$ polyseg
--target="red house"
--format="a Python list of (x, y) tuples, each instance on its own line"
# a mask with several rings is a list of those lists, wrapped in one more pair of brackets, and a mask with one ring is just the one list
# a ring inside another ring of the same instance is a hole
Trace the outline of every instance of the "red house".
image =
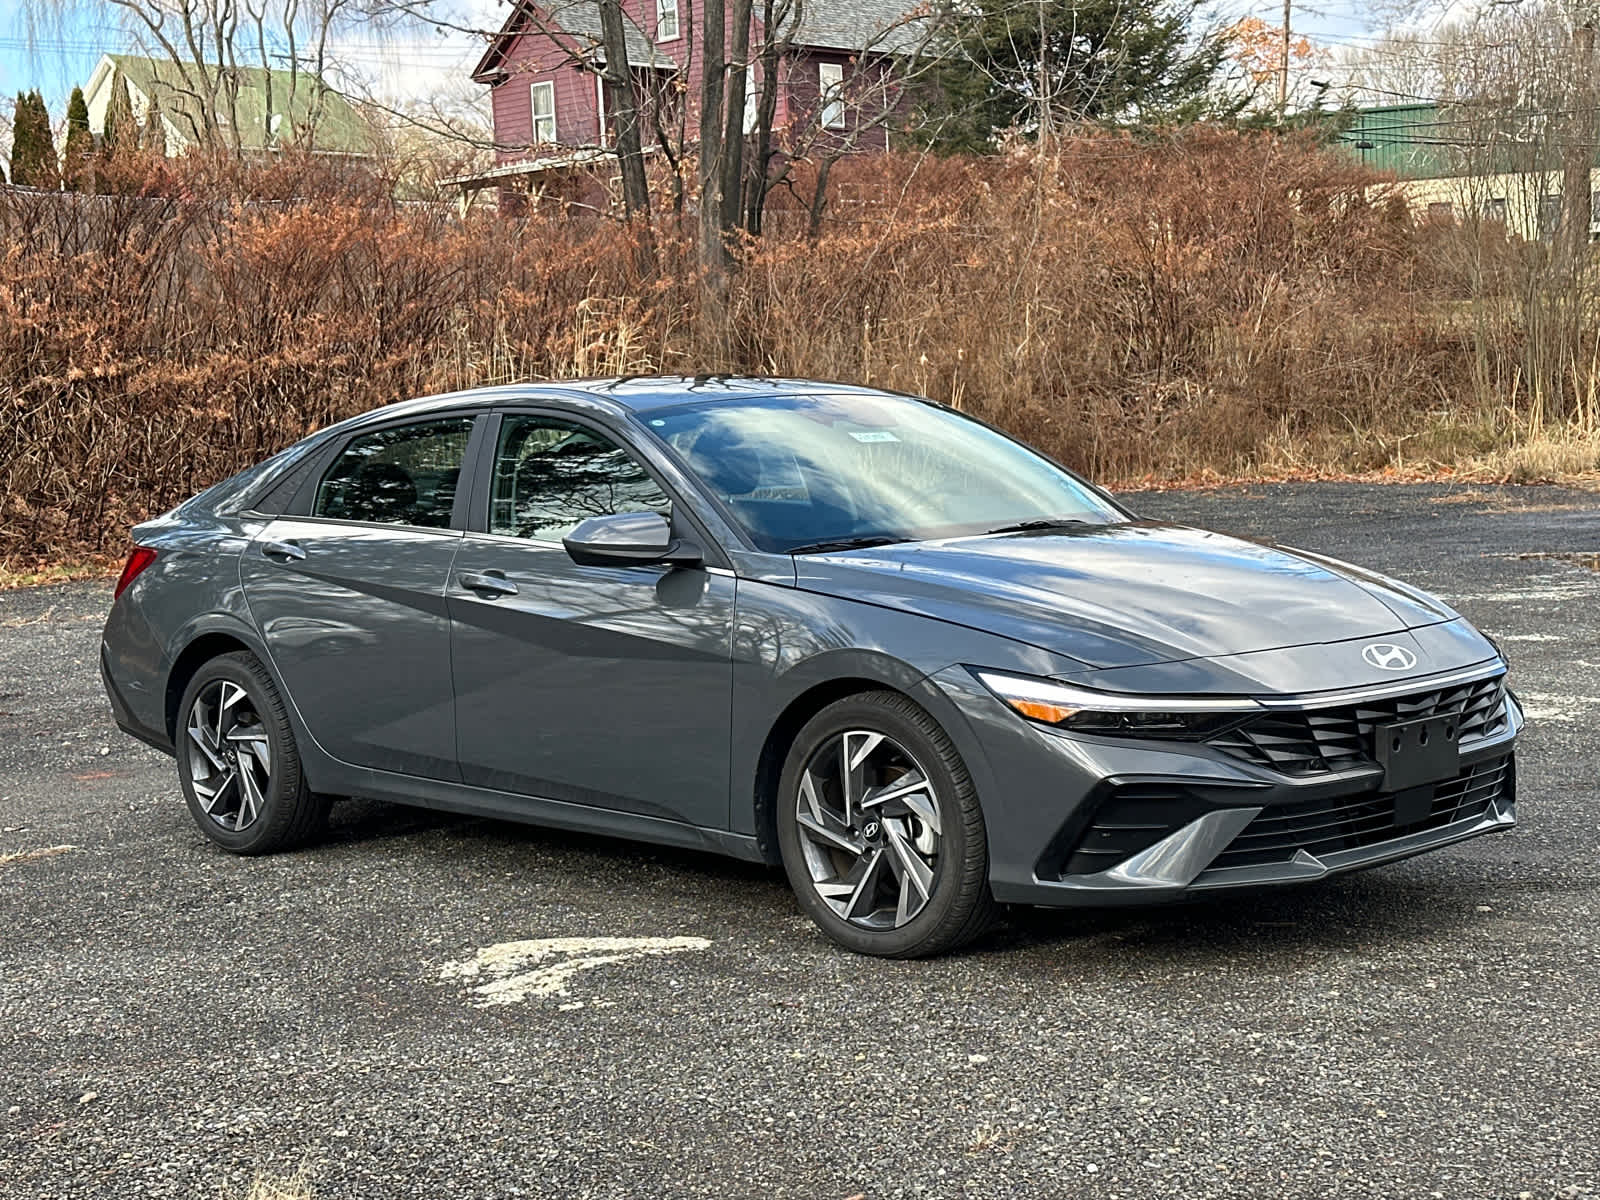
[[(798, 26), (790, 19), (775, 21), (781, 50), (770, 85), (758, 60), (747, 65), (746, 130), (753, 128), (763, 88), (775, 87), (774, 142), (784, 152), (801, 155), (823, 144), (836, 153), (886, 149), (899, 94), (891, 78), (894, 61), (913, 51), (924, 34), (924, 19), (908, 14), (920, 0), (806, 0)], [(472, 181), (476, 186), (512, 185), (547, 172), (604, 159), (613, 136), (600, 75), (604, 60), (599, 6), (593, 0), (519, 0), (473, 72), (473, 79), (491, 88), (497, 167)], [(693, 142), (702, 76), (698, 47), (704, 0), (621, 0), (630, 66), (647, 146), (685, 135)], [(764, 42), (758, 2), (750, 39), (752, 59)]]

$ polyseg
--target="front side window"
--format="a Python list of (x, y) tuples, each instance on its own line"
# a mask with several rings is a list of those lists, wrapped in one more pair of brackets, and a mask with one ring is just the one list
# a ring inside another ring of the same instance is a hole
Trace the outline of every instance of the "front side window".
[(536, 143), (554, 143), (556, 139), (556, 117), (554, 83), (548, 82), (534, 82), (530, 86), (530, 101), (532, 141)]
[(823, 127), (831, 129), (842, 128), (845, 123), (843, 92), (843, 64), (825, 62), (818, 65), (821, 106), (821, 122)]
[(671, 502), (635, 458), (604, 435), (574, 423), (550, 417), (509, 415), (503, 419), (493, 470), (489, 525), (490, 533), (548, 542), (559, 541), (587, 518), (651, 510), (671, 519)]
[(457, 485), (474, 420), (468, 416), (390, 428), (353, 438), (319, 482), (312, 515), (341, 520), (437, 528), (450, 527)]
[(813, 544), (863, 538), (912, 541), (979, 534), (1025, 522), (1079, 522), (1093, 526), (1125, 521), (1125, 516), (1091, 487), (1023, 445), (956, 412), (910, 398), (860, 393), (799, 395), (688, 404), (644, 413), (641, 424), (675, 450), (761, 550), (780, 554)]
[(665, 42), (677, 39), (679, 35), (679, 17), (678, 0), (658, 0), (657, 9), (657, 42)]

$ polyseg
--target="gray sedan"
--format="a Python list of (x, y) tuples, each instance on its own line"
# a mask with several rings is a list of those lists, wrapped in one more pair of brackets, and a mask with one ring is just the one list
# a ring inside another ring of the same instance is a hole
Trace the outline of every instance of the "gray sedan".
[(492, 388), (396, 404), (331, 427), (139, 527), (103, 636), (102, 675), (119, 725), (177, 757), (179, 782), (198, 828), (226, 850), (257, 855), (312, 838), (334, 798), (355, 795), (711, 850), (784, 867), (803, 908), (829, 937), (858, 952), (906, 957), (941, 953), (982, 933), (1001, 904), (1066, 905), (1141, 902), (1302, 882), (1415, 854), (1514, 824), (1514, 742), (1523, 722), (1497, 648), (1442, 602), (1394, 580), (1310, 554), (1136, 518), (1099, 489), (985, 424), (920, 398), (838, 384), (722, 377), (633, 379)]

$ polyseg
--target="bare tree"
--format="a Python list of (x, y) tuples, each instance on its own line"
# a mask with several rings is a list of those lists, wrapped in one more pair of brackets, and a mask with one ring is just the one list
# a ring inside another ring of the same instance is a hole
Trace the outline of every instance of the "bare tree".
[(727, 12), (724, 0), (704, 0), (700, 45), (702, 76), (699, 122), (699, 149), (698, 172), (700, 189), (699, 240), (701, 263), (715, 282), (720, 280), (728, 261), (722, 221), (722, 159), (726, 60), (725, 39)]
[[(1410, 43), (1424, 57), (1412, 59), (1418, 91), (1436, 94), (1437, 110), (1398, 132), (1428, 156), (1441, 179), (1428, 192), (1461, 223), (1464, 236), (1444, 245), (1469, 289), (1480, 390), (1486, 398), (1520, 393), (1534, 425), (1569, 415), (1600, 385), (1600, 344), (1594, 344), (1599, 295), (1590, 245), (1590, 178), (1596, 155), (1593, 32), (1593, 5), (1562, 0), (1487, 7), (1436, 30), (1426, 43)], [(1502, 336), (1508, 310), (1521, 336), (1509, 344)]]
[(615, 124), (615, 150), (620, 170), (625, 213), (628, 218), (640, 217), (648, 225), (650, 209), (648, 181), (644, 159), (640, 122), (626, 37), (626, 28), (620, 0), (598, 0), (605, 52), (603, 74), (608, 110)]
[(1333, 73), (1342, 76), (1340, 90), (1350, 102), (1360, 105), (1388, 104), (1430, 100), (1438, 96), (1442, 87), (1441, 68), (1434, 41), (1418, 31), (1403, 29), (1384, 33), (1368, 45), (1350, 47), (1341, 54), (1332, 66)]

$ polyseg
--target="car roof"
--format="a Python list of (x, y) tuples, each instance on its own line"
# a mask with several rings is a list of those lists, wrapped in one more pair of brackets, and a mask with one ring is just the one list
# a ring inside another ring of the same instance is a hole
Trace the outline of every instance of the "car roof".
[(457, 410), (522, 402), (565, 402), (622, 413), (639, 412), (688, 402), (727, 401), (745, 398), (827, 393), (885, 394), (884, 390), (837, 382), (770, 377), (718, 375), (680, 376), (627, 376), (498, 385), (422, 397), (385, 406), (354, 418), (348, 425), (446, 410)]
[(839, 382), (773, 377), (720, 375), (695, 376), (641, 376), (554, 383), (528, 389), (532, 391), (563, 390), (610, 401), (630, 411), (643, 411), (682, 403), (728, 401), (745, 398), (828, 393), (883, 394), (877, 389)]

